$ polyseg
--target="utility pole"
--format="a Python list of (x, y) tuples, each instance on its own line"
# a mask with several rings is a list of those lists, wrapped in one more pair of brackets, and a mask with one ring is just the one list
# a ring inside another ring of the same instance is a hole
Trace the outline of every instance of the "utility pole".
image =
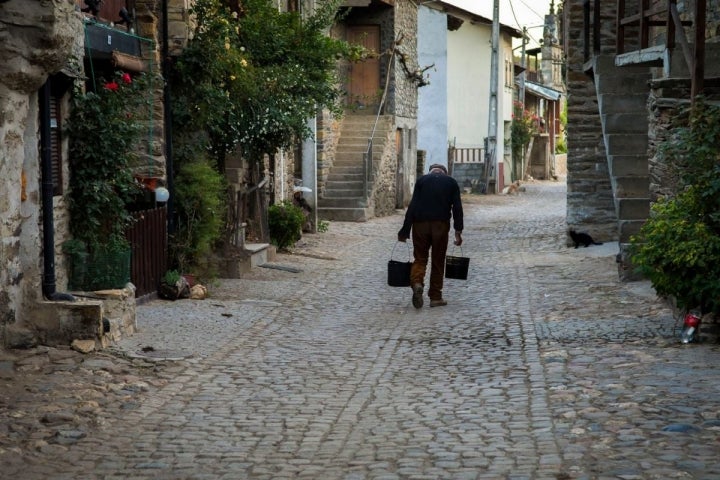
[(494, 0), (493, 5), (493, 17), (491, 47), (491, 74), (490, 87), (489, 110), (488, 135), (486, 144), (485, 163), (484, 181), (485, 185), (485, 193), (488, 193), (490, 182), (494, 172), (496, 164), (496, 156), (498, 109), (498, 85), (499, 81), (498, 74), (499, 27), (499, 0)]
[[(525, 109), (525, 92), (526, 70), (527, 69), (526, 60), (527, 27), (523, 27), (522, 38), (521, 61), (522, 72), (520, 73), (518, 98), (520, 105), (520, 115), (524, 115)], [(525, 168), (526, 146), (523, 146), (521, 150), (521, 167), (520, 174), (518, 179), (525, 181)], [(516, 168), (516, 165), (512, 166)]]
[(522, 36), (521, 63), (522, 71), (520, 75), (519, 84), (519, 101), (521, 104), (523, 111), (525, 108), (525, 91), (526, 69), (527, 68), (526, 61), (527, 30), (527, 27), (524, 26)]

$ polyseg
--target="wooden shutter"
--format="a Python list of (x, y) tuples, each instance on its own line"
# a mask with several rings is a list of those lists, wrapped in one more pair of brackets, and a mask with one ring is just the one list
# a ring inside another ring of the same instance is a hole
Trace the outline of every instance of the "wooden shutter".
[(61, 104), (61, 98), (55, 95), (51, 95), (50, 100), (50, 127), (51, 155), (53, 182), (53, 195), (58, 196), (63, 194), (62, 159), (62, 143)]

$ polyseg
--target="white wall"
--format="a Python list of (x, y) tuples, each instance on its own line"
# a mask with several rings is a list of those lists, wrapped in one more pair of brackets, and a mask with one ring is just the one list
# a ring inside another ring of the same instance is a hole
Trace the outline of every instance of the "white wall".
[(487, 136), (488, 126), (488, 110), (490, 79), (491, 30), (490, 26), (473, 25), (467, 21), (458, 30), (448, 32), (448, 135), (450, 143), (454, 141), (456, 147), (477, 147), (483, 145), (483, 138)]
[[(488, 134), (491, 69), (491, 25), (482, 25), (465, 22), (459, 29), (448, 33), (448, 138), (451, 143), (454, 139), (456, 147), (482, 147)], [(512, 119), (512, 90), (505, 87), (505, 57), (512, 58), (512, 44), (511, 37), (501, 33), (498, 54), (498, 77), (497, 148), (496, 160), (500, 163), (504, 161), (505, 122)], [(509, 172), (504, 172), (506, 179)]]
[(426, 166), (435, 163), (447, 164), (448, 130), (447, 98), (448, 94), (447, 61), (447, 22), (445, 14), (436, 10), (421, 5), (418, 10), (418, 63), (421, 69), (433, 64), (435, 66), (426, 72), (429, 79), (430, 84), (418, 89), (418, 128), (417, 149), (426, 151)]

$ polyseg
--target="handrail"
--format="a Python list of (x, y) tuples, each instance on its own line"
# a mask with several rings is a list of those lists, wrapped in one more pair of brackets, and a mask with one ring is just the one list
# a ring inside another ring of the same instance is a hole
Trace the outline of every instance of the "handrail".
[(369, 183), (372, 172), (372, 159), (373, 139), (386, 98), (390, 79), (390, 74), (393, 60), (398, 42), (394, 42), (390, 57), (388, 61), (387, 71), (385, 85), (383, 89), (383, 93), (379, 104), (374, 124), (367, 143), (368, 145), (366, 151), (363, 155), (364, 191), (367, 197)]

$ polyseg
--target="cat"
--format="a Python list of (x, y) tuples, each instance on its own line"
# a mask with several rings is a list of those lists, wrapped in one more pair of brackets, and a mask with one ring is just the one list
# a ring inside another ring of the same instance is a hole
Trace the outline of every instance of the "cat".
[(569, 234), (572, 239), (574, 243), (574, 248), (578, 248), (582, 244), (586, 248), (590, 245), (602, 245), (602, 242), (595, 242), (589, 234), (581, 232), (577, 232), (573, 230), (569, 230)]

